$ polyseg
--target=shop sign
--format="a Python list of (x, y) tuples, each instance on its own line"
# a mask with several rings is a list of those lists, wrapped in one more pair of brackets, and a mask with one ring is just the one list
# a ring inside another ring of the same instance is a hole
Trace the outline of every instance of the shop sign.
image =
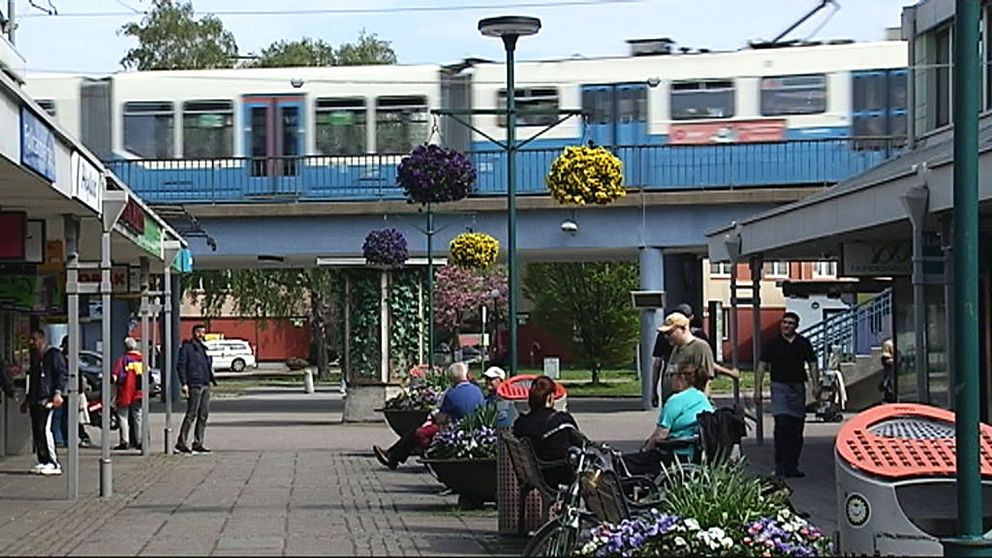
[[(912, 242), (907, 240), (903, 242), (851, 242), (842, 244), (841, 275), (852, 277), (907, 277), (912, 275)], [(942, 258), (939, 235), (927, 233), (924, 237), (924, 258)], [(925, 262), (924, 269), (926, 275), (939, 275), (943, 273), (943, 263), (931, 261)]]
[[(111, 289), (113, 294), (123, 294), (129, 292), (129, 281), (130, 275), (128, 266), (113, 266), (111, 269)], [(87, 269), (78, 271), (78, 280), (81, 285), (91, 285), (99, 288), (102, 276), (102, 271), (98, 269)]]
[(136, 242), (140, 248), (160, 258), (162, 251), (162, 235), (161, 228), (156, 221), (146, 215), (143, 227), (143, 233), (136, 238)]
[(43, 312), (60, 312), (63, 293), (56, 275), (0, 275), (0, 308), (7, 308), (24, 311)]
[(770, 142), (785, 141), (786, 121), (781, 119), (760, 120), (710, 123), (672, 124), (669, 129), (668, 143), (676, 145), (695, 145), (737, 143)]
[(105, 185), (105, 179), (102, 172), (77, 152), (73, 152), (71, 159), (72, 181), (72, 195), (99, 214), (102, 212), (102, 202)]
[(122, 225), (136, 235), (141, 235), (144, 233), (145, 221), (145, 213), (142, 207), (133, 199), (129, 198), (120, 218)]
[(39, 174), (53, 183), (56, 181), (55, 140), (52, 132), (44, 122), (25, 107), (21, 107), (21, 163)]

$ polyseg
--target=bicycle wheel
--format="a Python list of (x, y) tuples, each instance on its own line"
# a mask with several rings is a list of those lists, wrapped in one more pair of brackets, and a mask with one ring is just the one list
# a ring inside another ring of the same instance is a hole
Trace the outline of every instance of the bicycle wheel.
[(572, 527), (564, 525), (556, 518), (546, 523), (535, 533), (522, 552), (522, 556), (529, 557), (542, 557), (569, 556), (573, 555), (577, 534)]

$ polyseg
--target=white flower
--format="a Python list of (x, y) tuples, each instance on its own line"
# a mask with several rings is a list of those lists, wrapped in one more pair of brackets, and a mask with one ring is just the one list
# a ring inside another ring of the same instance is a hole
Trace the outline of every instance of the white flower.
[(676, 546), (687, 546), (687, 543), (685, 539), (679, 536), (674, 539), (674, 542)]
[(700, 526), (697, 520), (693, 518), (689, 518), (684, 520), (685, 527), (690, 530), (696, 531), (700, 530)]
[(723, 547), (725, 548), (729, 548), (733, 547), (734, 543), (733, 539), (729, 537), (724, 537), (720, 542)]

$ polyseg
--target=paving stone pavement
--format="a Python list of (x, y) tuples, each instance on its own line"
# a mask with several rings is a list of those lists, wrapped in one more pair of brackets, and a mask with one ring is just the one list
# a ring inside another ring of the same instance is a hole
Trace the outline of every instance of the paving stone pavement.
[[(212, 455), (168, 456), (161, 453), (164, 418), (159, 407), (151, 418), (155, 454), (146, 458), (127, 451), (114, 457), (115, 496), (98, 499), (98, 449), (81, 451), (81, 499), (76, 502), (64, 501), (64, 478), (29, 475), (31, 456), (0, 459), (0, 555), (213, 555), (373, 555), (377, 556), (510, 555), (519, 553), (524, 541), (498, 536), (495, 508), (468, 512), (457, 511), (456, 496), (440, 496), (441, 487), (421, 465), (411, 462), (392, 472), (380, 466), (371, 455), (371, 444), (391, 444), (396, 436), (383, 424), (341, 424), (342, 397), (328, 392), (310, 396), (288, 390), (260, 390), (242, 398), (214, 401), (206, 441), (214, 450)], [(637, 411), (636, 402), (615, 400), (572, 404), (580, 426), (593, 438), (610, 442), (620, 449), (632, 449), (649, 433), (656, 411)], [(824, 459), (807, 455), (809, 477), (794, 484), (818, 523), (834, 519), (832, 468), (823, 466)], [(771, 460), (769, 443), (761, 447), (749, 444), (746, 450), (758, 471)], [(813, 439), (831, 437), (830, 430), (813, 427)], [(815, 452), (823, 453), (829, 444), (815, 442)], [(176, 431), (182, 417), (174, 414)]]

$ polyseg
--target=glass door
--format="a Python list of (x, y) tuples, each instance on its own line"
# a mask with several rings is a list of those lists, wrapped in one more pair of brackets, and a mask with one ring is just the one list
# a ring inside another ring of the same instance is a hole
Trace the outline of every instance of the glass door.
[(301, 158), (304, 153), (304, 100), (302, 96), (246, 96), (243, 100), (245, 131), (245, 151), (249, 159), (249, 170), (252, 186), (251, 194), (293, 194), (298, 192), (298, 177), (301, 171)]

